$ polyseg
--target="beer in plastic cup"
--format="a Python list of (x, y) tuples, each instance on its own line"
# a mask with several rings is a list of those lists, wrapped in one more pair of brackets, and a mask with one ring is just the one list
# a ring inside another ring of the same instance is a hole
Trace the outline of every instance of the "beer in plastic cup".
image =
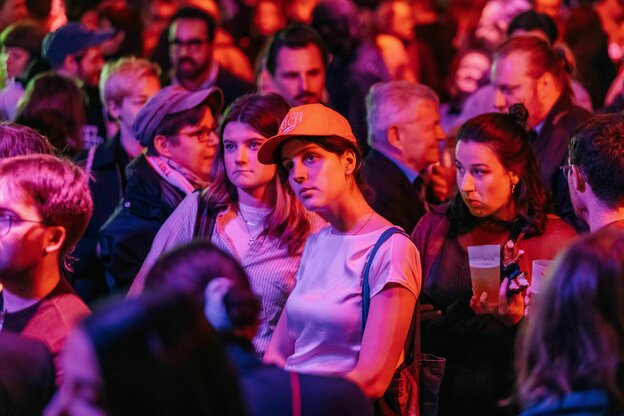
[(480, 246), (468, 246), (468, 253), (473, 295), (479, 299), (483, 292), (487, 293), (487, 303), (490, 308), (498, 308), (498, 297), (500, 285), (500, 245), (482, 245)]
[(532, 262), (531, 285), (531, 293), (540, 293), (541, 291), (543, 280), (547, 274), (548, 270), (553, 262), (553, 260), (535, 260)]

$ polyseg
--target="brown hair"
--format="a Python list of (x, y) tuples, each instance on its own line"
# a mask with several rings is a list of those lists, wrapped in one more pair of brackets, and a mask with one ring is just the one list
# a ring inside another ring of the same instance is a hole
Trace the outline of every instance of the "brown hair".
[(15, 123), (5, 121), (0, 123), (0, 159), (5, 158), (22, 155), (33, 154), (53, 154), (53, 148), (45, 137), (36, 131), (26, 126)]
[(529, 404), (540, 400), (558, 397), (570, 392), (600, 388), (606, 392), (620, 410), (624, 409), (624, 390), (617, 380), (624, 368), (624, 235), (621, 229), (607, 227), (576, 241), (557, 261), (551, 276), (546, 280), (542, 292), (531, 307), (531, 313), (517, 340), (516, 357), (518, 396), (522, 404)]
[[(489, 146), (505, 169), (518, 175), (519, 181), (512, 195), (516, 203), (517, 215), (514, 221), (517, 233), (524, 232), (529, 236), (543, 234), (547, 218), (547, 197), (546, 190), (542, 182), (535, 158), (532, 151), (528, 134), (523, 126), (526, 122), (528, 113), (522, 104), (514, 104), (510, 109), (511, 114), (493, 113), (487, 113), (468, 120), (459, 130), (457, 137), (457, 142), (476, 142)], [(472, 215), (464, 202), (459, 190), (452, 199), (446, 214), (455, 230), (460, 235), (476, 227), (483, 220)]]
[(59, 258), (61, 269), (70, 270), (70, 254), (83, 234), (91, 217), (93, 208), (92, 198), (88, 185), (88, 178), (84, 171), (69, 160), (49, 155), (35, 154), (8, 158), (0, 161), (0, 176), (14, 193), (22, 193), (32, 198), (34, 204), (44, 223), (65, 228), (66, 235), (65, 240), (59, 252)]
[[(257, 94), (249, 94), (239, 98), (231, 104), (223, 115), (220, 126), (220, 140), (216, 156), (211, 169), (211, 175), (213, 181), (205, 193), (208, 204), (223, 204), (232, 203), (236, 205), (238, 201), (238, 195), (236, 187), (231, 183), (227, 177), (223, 160), (224, 154), (223, 133), (227, 124), (231, 122), (240, 122), (246, 124), (267, 138), (277, 134), (281, 122), (290, 108), (283, 98), (276, 94), (261, 95)], [(300, 252), (307, 236), (311, 232), (311, 227), (309, 215), (289, 186), (276, 174), (271, 184), (275, 194), (275, 203), (266, 221), (266, 235), (276, 239), (287, 245), (289, 254), (294, 255)]]
[(494, 60), (502, 57), (506, 57), (513, 53), (525, 53), (529, 67), (528, 71), (531, 78), (536, 79), (540, 78), (544, 73), (548, 73), (552, 74), (556, 84), (559, 89), (570, 96), (574, 96), (571, 86), (569, 73), (572, 71), (571, 64), (567, 59), (565, 50), (559, 47), (549, 45), (547, 41), (535, 36), (520, 36), (513, 37), (502, 43), (496, 50), (494, 54)]
[(29, 82), (17, 113), (16, 122), (33, 128), (41, 132), (48, 137), (52, 145), (62, 153), (66, 153), (72, 155), (83, 149), (82, 129), (86, 123), (86, 116), (84, 106), (84, 97), (75, 82), (71, 79), (51, 72), (47, 72), (36, 76)]

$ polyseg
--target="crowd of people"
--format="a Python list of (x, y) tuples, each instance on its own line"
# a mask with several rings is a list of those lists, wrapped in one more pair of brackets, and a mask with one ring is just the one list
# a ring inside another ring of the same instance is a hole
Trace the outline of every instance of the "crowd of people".
[[(425, 415), (624, 415), (624, 114), (624, 4), (618, 0), (356, 0), (0, 0), (0, 415), (418, 415), (418, 392), (396, 384), (396, 376), (426, 355), (446, 364), (432, 398), (419, 410)], [(495, 278), (492, 291), (479, 288), (472, 253), (480, 247), (495, 247)], [(549, 261), (544, 275), (535, 267)]]

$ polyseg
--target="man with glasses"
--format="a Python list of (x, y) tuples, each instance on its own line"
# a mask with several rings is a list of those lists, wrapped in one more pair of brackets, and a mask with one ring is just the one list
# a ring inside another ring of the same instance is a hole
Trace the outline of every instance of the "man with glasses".
[(573, 132), (569, 145), (569, 163), (561, 167), (567, 179), (570, 194), (575, 213), (588, 224), (592, 233), (605, 226), (624, 229), (624, 116), (617, 114), (607, 114), (593, 117), (582, 124)]
[(74, 292), (64, 276), (70, 267), (72, 250), (86, 228), (92, 212), (92, 202), (85, 173), (70, 161), (50, 155), (27, 155), (0, 160), (0, 282), (3, 287), (0, 297), (0, 328), (46, 342), (56, 361), (69, 331), (78, 320), (89, 314), (89, 310)]
[(216, 24), (213, 18), (207, 13), (200, 9), (192, 7), (182, 7), (174, 15), (168, 30), (169, 57), (172, 67), (170, 76), (172, 85), (179, 85), (192, 91), (215, 86), (221, 89), (224, 95), (225, 108), (238, 97), (250, 92), (254, 89), (253, 85), (235, 75), (223, 68), (213, 59)]
[(136, 139), (147, 148), (147, 152), (136, 158), (126, 168), (127, 184), (125, 194), (115, 211), (102, 227), (99, 240), (100, 258), (105, 267), (107, 282), (111, 290), (126, 292), (148, 253), (153, 239), (160, 227), (186, 195), (206, 187), (210, 180), (210, 171), (217, 148), (218, 138), (216, 131), (223, 98), (220, 89), (212, 88), (191, 92), (179, 86), (171, 86), (163, 89), (150, 99), (137, 115), (133, 127)]

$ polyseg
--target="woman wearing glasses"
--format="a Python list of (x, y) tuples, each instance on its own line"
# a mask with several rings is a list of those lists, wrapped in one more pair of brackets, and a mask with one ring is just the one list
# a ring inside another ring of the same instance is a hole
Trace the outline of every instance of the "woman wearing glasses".
[(513, 379), (513, 342), (518, 324), (523, 317), (524, 305), (522, 296), (507, 290), (510, 284), (506, 277), (501, 284), (497, 299), (498, 307), (489, 307), (486, 293), (472, 294), (467, 246), (497, 244), (504, 248), (500, 259), (521, 257), (518, 262), (521, 271), (530, 272), (532, 259), (551, 259), (575, 234), (572, 228), (556, 217), (547, 214), (547, 196), (538, 171), (528, 135), (524, 127), (527, 115), (526, 110), (520, 103), (510, 108), (510, 114), (489, 113), (470, 119), (460, 129), (457, 136), (456, 157), (458, 191), (449, 204), (425, 215), (415, 229), (412, 237), (420, 251), (423, 270), (423, 300), (442, 310), (442, 315), (423, 326), (423, 351), (447, 357), (447, 366), (440, 393), (440, 414), (501, 414), (496, 402), (510, 395)]
[(151, 250), (130, 290), (130, 296), (142, 292), (147, 273), (161, 253), (195, 238), (205, 238), (238, 260), (249, 275), (252, 288), (261, 300), (262, 312), (259, 330), (254, 340), (254, 346), (260, 355), (264, 352), (289, 294), (293, 287), (303, 245), (314, 224), (321, 221), (307, 213), (289, 188), (283, 186), (276, 173), (275, 166), (260, 165), (257, 158), (258, 148), (270, 137), (277, 133), (281, 121), (289, 107), (282, 98), (275, 94), (263, 95), (247, 95), (239, 98), (225, 111), (220, 126), (220, 140), (212, 169), (213, 181), (208, 189), (201, 194), (193, 194), (186, 198), (164, 224), (155, 239)]

